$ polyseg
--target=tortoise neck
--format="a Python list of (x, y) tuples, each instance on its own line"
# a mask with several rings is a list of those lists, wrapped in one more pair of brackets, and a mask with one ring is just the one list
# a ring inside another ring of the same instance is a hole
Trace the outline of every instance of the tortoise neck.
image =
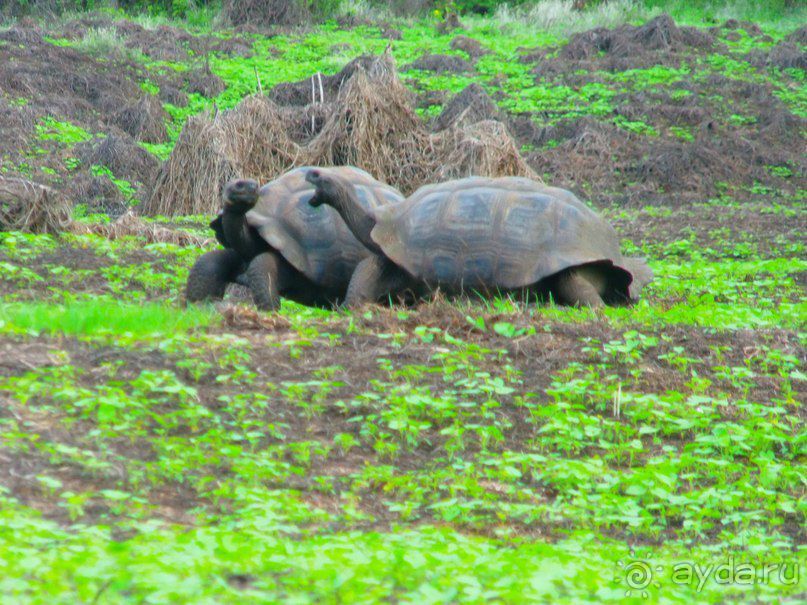
[(234, 249), (242, 258), (246, 263), (251, 260), (260, 253), (265, 250), (266, 246), (262, 244), (263, 240), (259, 238), (249, 226), (246, 219), (245, 213), (231, 210), (225, 208), (222, 217), (222, 228), (228, 245)]
[(376, 220), (371, 210), (366, 209), (360, 202), (354, 186), (350, 183), (339, 180), (338, 186), (332, 188), (330, 195), (323, 196), (325, 202), (333, 207), (340, 215), (350, 230), (359, 242), (372, 252), (376, 254), (384, 254), (377, 243), (371, 238), (371, 233), (376, 224)]

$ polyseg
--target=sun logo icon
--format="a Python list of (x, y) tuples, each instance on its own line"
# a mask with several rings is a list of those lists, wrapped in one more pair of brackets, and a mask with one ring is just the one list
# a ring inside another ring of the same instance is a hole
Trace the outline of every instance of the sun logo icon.
[(632, 549), (630, 552), (630, 558), (625, 561), (620, 559), (616, 564), (619, 569), (614, 579), (615, 584), (624, 582), (628, 588), (625, 593), (626, 597), (641, 595), (642, 598), (648, 598), (649, 594), (647, 590), (649, 587), (660, 588), (661, 584), (655, 580), (655, 574), (661, 573), (664, 568), (660, 565), (653, 565), (651, 561), (652, 557), (651, 552), (644, 557), (639, 557)]

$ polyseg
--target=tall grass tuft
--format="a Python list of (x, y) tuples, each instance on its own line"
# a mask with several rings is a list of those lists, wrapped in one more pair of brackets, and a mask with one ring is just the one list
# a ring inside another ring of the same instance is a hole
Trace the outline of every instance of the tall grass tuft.
[(541, 0), (543, 1), (517, 6), (502, 4), (496, 9), (494, 20), (505, 30), (515, 30), (527, 27), (565, 35), (598, 27), (607, 27), (612, 28), (627, 23), (636, 23), (644, 21), (661, 12), (656, 9), (648, 9), (640, 2), (633, 0), (615, 0), (600, 3), (583, 11), (574, 10), (572, 0)]
[(91, 56), (99, 58), (115, 57), (123, 60), (135, 62), (144, 62), (148, 60), (141, 51), (126, 46), (125, 41), (117, 32), (116, 27), (90, 27), (84, 34), (82, 38), (72, 45), (76, 49)]

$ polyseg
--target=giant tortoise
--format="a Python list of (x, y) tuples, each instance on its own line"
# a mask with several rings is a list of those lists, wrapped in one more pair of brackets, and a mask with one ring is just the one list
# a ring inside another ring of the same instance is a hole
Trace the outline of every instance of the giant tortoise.
[[(370, 254), (355, 238), (334, 209), (325, 213), (316, 210), (308, 204), (315, 188), (304, 179), (313, 167), (302, 167), (290, 171), (260, 188), (255, 180), (247, 179), (232, 180), (224, 187), (222, 212), (210, 223), (224, 249), (211, 251), (199, 258), (191, 270), (186, 284), (186, 298), (189, 302), (222, 298), (228, 282), (243, 283), (250, 288), (257, 307), (263, 310), (278, 309), (281, 296), (306, 304), (322, 305), (337, 304), (344, 296), (350, 279), (358, 263)], [(397, 190), (374, 179), (365, 171), (352, 167), (338, 167), (329, 171), (351, 186), (357, 205), (368, 210), (401, 201), (403, 197)]]
[(418, 298), (438, 288), (449, 295), (465, 292), (484, 294), (516, 291), (551, 297), (560, 304), (597, 306), (630, 302), (653, 276), (643, 259), (622, 257), (616, 232), (607, 222), (568, 191), (519, 177), (488, 178), (472, 177), (424, 186), (401, 203), (371, 209), (362, 203), (355, 187), (337, 171), (311, 168), (305, 178), (317, 188), (309, 203), (316, 207), (326, 204), (337, 210), (358, 239), (374, 254), (359, 263), (350, 282), (345, 302), (349, 307), (412, 291)]

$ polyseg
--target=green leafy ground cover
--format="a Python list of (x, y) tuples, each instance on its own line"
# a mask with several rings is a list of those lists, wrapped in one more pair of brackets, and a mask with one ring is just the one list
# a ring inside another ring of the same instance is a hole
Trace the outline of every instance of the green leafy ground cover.
[[(584, 310), (528, 306), (512, 301), (434, 303), (423, 308), (334, 313), (287, 304), (278, 316), (261, 316), (244, 307), (180, 309), (179, 292), (194, 257), (171, 246), (85, 236), (53, 237), (6, 233), (1, 235), (3, 267), (0, 344), (3, 349), (2, 498), (3, 595), (23, 601), (233, 601), (370, 602), (391, 598), (411, 602), (551, 600), (561, 602), (624, 600), (630, 570), (651, 564), (655, 583), (633, 593), (664, 601), (775, 600), (804, 591), (803, 577), (793, 580), (793, 564), (804, 564), (804, 322), (803, 261), (792, 258), (733, 259), (731, 252), (687, 253), (678, 241), (655, 249), (657, 278), (644, 301), (632, 309)], [(695, 574), (729, 561), (760, 574), (765, 565), (784, 565), (758, 585)]]
[[(67, 603), (264, 602), (715, 602), (799, 602), (805, 593), (805, 325), (807, 314), (803, 176), (792, 166), (777, 166), (752, 188), (733, 181), (694, 204), (680, 204), (672, 195), (651, 205), (616, 205), (602, 209), (624, 239), (623, 251), (647, 255), (657, 277), (636, 307), (601, 311), (529, 305), (511, 300), (436, 302), (414, 309), (370, 307), (350, 314), (286, 304), (278, 315), (257, 314), (235, 287), (224, 305), (183, 308), (180, 296), (189, 268), (202, 250), (128, 236), (0, 234), (0, 594), (3, 602)], [(797, 116), (805, 94), (796, 74), (757, 69), (744, 60), (717, 53), (676, 67), (654, 66), (579, 76), (579, 84), (558, 77), (537, 84), (520, 55), (563, 43), (562, 37), (478, 20), (465, 33), (490, 49), (467, 75), (404, 70), (412, 89), (459, 90), (472, 80), (482, 83), (505, 110), (537, 112), (548, 123), (584, 116), (611, 120), (619, 95), (645, 93), (716, 75), (771, 85)], [(209, 66), (228, 86), (214, 99), (191, 93), (188, 107), (165, 106), (171, 138), (192, 113), (233, 105), (256, 88), (255, 68), (264, 86), (337, 70), (357, 53), (382, 51), (387, 42), (378, 27), (340, 28), (333, 24), (314, 31), (255, 38), (253, 59), (213, 54)], [(404, 24), (392, 49), (400, 67), (427, 52), (462, 55), (429, 23)], [(93, 130), (56, 117), (39, 123), (40, 140), (69, 150)], [(649, 117), (615, 124), (641, 140), (692, 135), (667, 129)], [(161, 71), (194, 68), (198, 57), (182, 63), (141, 59), (150, 76), (142, 90), (155, 94)], [(182, 217), (161, 223), (208, 237), (204, 217)], [(714, 101), (726, 123), (748, 121), (743, 107)], [(738, 37), (736, 56), (768, 41)], [(778, 42), (787, 31), (765, 29)], [(165, 154), (172, 143), (146, 147)]]

